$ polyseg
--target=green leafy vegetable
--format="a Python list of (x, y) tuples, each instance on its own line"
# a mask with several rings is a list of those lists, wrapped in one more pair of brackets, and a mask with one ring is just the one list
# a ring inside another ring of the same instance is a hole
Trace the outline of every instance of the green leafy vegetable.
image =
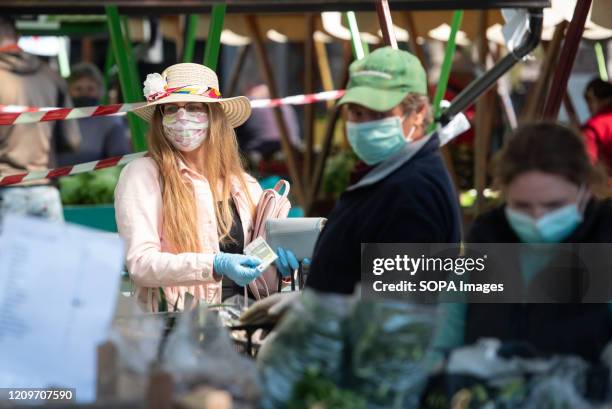
[(308, 369), (301, 380), (294, 386), (293, 393), (291, 399), (287, 405), (287, 409), (365, 409), (366, 406), (364, 398), (351, 391), (338, 388), (333, 382), (324, 376), (316, 369)]
[(61, 178), (59, 182), (61, 196), (63, 205), (101, 204), (109, 204), (114, 202), (114, 190), (118, 180), (121, 169), (120, 167), (113, 167), (92, 172)]

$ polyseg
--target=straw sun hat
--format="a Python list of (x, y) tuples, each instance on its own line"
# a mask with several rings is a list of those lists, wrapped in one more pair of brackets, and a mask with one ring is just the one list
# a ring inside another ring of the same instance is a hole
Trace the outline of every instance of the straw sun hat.
[(151, 121), (156, 106), (161, 104), (181, 102), (193, 102), (216, 103), (220, 105), (225, 112), (230, 124), (234, 127), (240, 126), (250, 116), (251, 108), (249, 100), (243, 96), (228, 98), (222, 98), (219, 90), (217, 74), (212, 70), (204, 65), (190, 63), (180, 63), (168, 67), (161, 73), (148, 74), (144, 84), (143, 93), (147, 100), (147, 104), (132, 111), (146, 121)]

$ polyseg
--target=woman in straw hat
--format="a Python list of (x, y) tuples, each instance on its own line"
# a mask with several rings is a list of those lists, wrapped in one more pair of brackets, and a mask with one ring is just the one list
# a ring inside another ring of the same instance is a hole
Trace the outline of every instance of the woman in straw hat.
[(164, 295), (168, 309), (182, 309), (186, 292), (209, 303), (220, 303), (223, 293), (235, 291), (237, 286), (244, 286), (258, 276), (259, 259), (241, 254), (250, 234), (256, 205), (262, 192), (257, 180), (245, 173), (239, 157), (234, 128), (242, 124), (250, 115), (250, 103), (246, 97), (222, 98), (218, 88), (218, 80), (215, 72), (201, 64), (184, 63), (171, 66), (161, 74), (149, 74), (144, 84), (144, 93), (148, 104), (133, 111), (149, 123), (149, 157), (138, 159), (126, 166), (122, 172), (115, 193), (115, 206), (118, 229), (127, 246), (127, 268), (136, 286), (138, 301), (149, 311), (156, 311)]

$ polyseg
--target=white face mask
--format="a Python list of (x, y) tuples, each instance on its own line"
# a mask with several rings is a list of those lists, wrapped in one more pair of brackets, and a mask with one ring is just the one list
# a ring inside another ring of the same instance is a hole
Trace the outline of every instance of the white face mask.
[(180, 108), (176, 114), (170, 115), (164, 115), (162, 121), (165, 136), (175, 148), (181, 151), (188, 152), (195, 150), (203, 143), (206, 137), (209, 124), (207, 114), (203, 112), (194, 113), (186, 112), (184, 108)]

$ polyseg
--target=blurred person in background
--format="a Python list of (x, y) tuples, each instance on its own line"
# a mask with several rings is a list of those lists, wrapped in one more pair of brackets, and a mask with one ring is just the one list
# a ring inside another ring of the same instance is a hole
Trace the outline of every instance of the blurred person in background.
[[(38, 58), (23, 51), (18, 45), (18, 37), (13, 20), (0, 16), (0, 95), (0, 105), (12, 105), (34, 107), (71, 107), (72, 103), (64, 80), (46, 64)], [(58, 152), (77, 151), (81, 138), (77, 123), (72, 120), (64, 120), (5, 126), (0, 126), (0, 177), (12, 174), (44, 170), (55, 167)], [(0, 218), (6, 213), (15, 213), (43, 217), (54, 220), (63, 220), (62, 207), (59, 192), (56, 187), (51, 185), (49, 180), (44, 179), (16, 186), (0, 187)]]
[[(58, 155), (58, 161), (60, 165), (69, 165), (97, 160), (126, 154), (131, 152), (131, 147), (128, 130), (124, 117), (114, 116), (102, 116), (79, 119), (78, 123), (82, 137), (80, 148), (75, 153), (63, 153)], [(88, 63), (79, 63), (73, 67), (71, 75), (68, 80), (69, 92), (76, 107), (86, 107), (100, 105), (104, 89), (103, 75), (95, 65)]]
[[(274, 108), (257, 108), (252, 110), (250, 118), (241, 126), (236, 129), (236, 132), (240, 149), (247, 154), (256, 153), (265, 159), (269, 159), (276, 153), (282, 151), (281, 138), (281, 134), (277, 124), (274, 112)], [(294, 147), (299, 147), (301, 144), (299, 123), (297, 115), (293, 106), (289, 105), (283, 105), (281, 109), (289, 134), (288, 136), (291, 143)], [(264, 99), (270, 98), (270, 93), (267, 85), (261, 83), (257, 83), (246, 87), (245, 95), (251, 100)]]
[[(473, 223), (466, 237), (466, 243), (612, 243), (612, 201), (597, 198), (605, 189), (605, 175), (602, 169), (594, 166), (589, 159), (584, 143), (579, 134), (566, 126), (553, 123), (538, 123), (523, 126), (515, 131), (494, 161), (494, 178), (504, 195), (505, 202), (496, 208), (479, 216)], [(560, 303), (484, 304), (444, 303), (445, 314), (434, 345), (438, 351), (446, 353), (457, 347), (472, 344), (483, 338), (497, 338), (503, 343), (518, 343), (542, 355), (566, 354), (577, 355), (592, 363), (598, 361), (605, 346), (612, 338), (612, 318), (608, 304)], [(534, 246), (520, 249), (533, 249), (536, 259), (525, 252), (520, 253), (521, 275), (516, 281), (527, 287), (537, 277), (547, 277), (550, 260)]]
[(609, 176), (612, 176), (612, 83), (596, 78), (589, 82), (585, 89), (584, 94), (591, 116), (591, 117), (582, 127), (582, 132), (585, 138), (589, 155), (594, 162), (598, 162), (605, 166)]

